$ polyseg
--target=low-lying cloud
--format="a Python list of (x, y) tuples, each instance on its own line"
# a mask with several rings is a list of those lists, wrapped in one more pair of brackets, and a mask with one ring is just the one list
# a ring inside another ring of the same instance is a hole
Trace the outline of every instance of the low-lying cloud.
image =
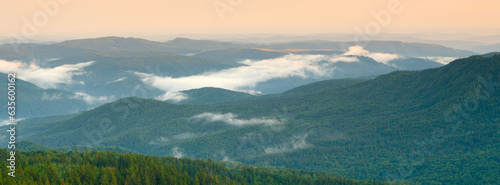
[(51, 94), (46, 92), (43, 92), (41, 100), (51, 101), (58, 100), (65, 98), (65, 94), (63, 93), (55, 93)]
[(349, 63), (354, 62), (360, 62), (358, 58), (356, 57), (355, 57), (339, 56), (337, 57), (333, 57), (329, 59), (329, 62), (335, 63), (340, 62), (345, 62)]
[(52, 88), (56, 88), (60, 84), (65, 84), (84, 83), (82, 82), (77, 82), (73, 81), (73, 76), (83, 74), (83, 68), (93, 65), (94, 61), (84, 62), (86, 63), (71, 64), (67, 64), (59, 66), (52, 68), (43, 68), (35, 64), (36, 63), (27, 64), (20, 61), (10, 61), (0, 60), (0, 72), (5, 73), (15, 72), (18, 76), (18, 78), (32, 83), (40, 87), (45, 89)]
[(245, 60), (240, 62), (243, 66), (217, 71), (207, 72), (202, 74), (182, 77), (157, 76), (153, 74), (149, 74), (140, 72), (134, 72), (141, 80), (144, 83), (167, 92), (167, 93), (156, 98), (159, 100), (170, 100), (178, 102), (185, 100), (186, 97), (181, 94), (174, 94), (170, 92), (175, 92), (206, 87), (213, 87), (255, 94), (261, 93), (253, 89), (260, 83), (274, 79), (294, 77), (307, 78), (320, 78), (331, 77), (338, 69), (335, 64), (339, 62), (351, 63), (356, 62), (360, 62), (357, 56), (365, 56), (370, 57), (379, 62), (387, 65), (390, 60), (399, 58), (397, 54), (377, 53), (371, 53), (359, 46), (351, 46), (347, 52), (341, 55), (302, 55), (290, 54), (277, 58), (261, 60)]
[(208, 72), (203, 74), (176, 78), (170, 77), (162, 77), (150, 74), (135, 72), (141, 79), (142, 82), (167, 92), (174, 92), (205, 87), (214, 87), (238, 91), (244, 91), (247, 89), (255, 87), (258, 83), (278, 78), (298, 77), (305, 78), (330, 76), (336, 68), (330, 66), (325, 61), (328, 57), (321, 55), (298, 55), (290, 54), (283, 57), (271, 59), (254, 61), (252, 60), (246, 60), (241, 62), (244, 66), (232, 68), (214, 72)]
[(297, 135), (290, 138), (290, 140), (277, 146), (273, 147), (269, 147), (265, 149), (265, 153), (267, 154), (284, 153), (292, 152), (296, 150), (307, 148), (313, 146), (305, 141), (308, 136), (307, 132), (306, 134), (302, 135)]
[(128, 78), (126, 77), (121, 77), (121, 78), (111, 81), (107, 82), (107, 84), (114, 83), (126, 80)]
[(186, 132), (184, 133), (178, 134), (172, 137), (176, 140), (182, 140), (196, 137), (196, 134), (190, 132)]
[(181, 158), (184, 157), (184, 154), (182, 153), (180, 148), (179, 147), (175, 147), (172, 149), (172, 153), (173, 157), (177, 158)]
[(77, 92), (79, 93), (75, 93), (75, 95), (69, 98), (74, 99), (76, 99), (85, 101), (87, 104), (92, 105), (101, 104), (109, 102), (113, 100), (114, 100), (114, 96), (106, 97), (108, 96), (100, 96), (98, 97), (92, 96), (82, 92)]
[(167, 100), (171, 101), (175, 103), (178, 103), (185, 100), (189, 98), (188, 95), (185, 94), (181, 92), (166, 92), (166, 93), (155, 98), (156, 99), (161, 101), (165, 101)]
[(421, 58), (434, 61), (442, 64), (446, 65), (453, 61), (457, 59), (456, 57), (419, 57)]
[[(1, 120), (0, 122), (0, 126), (2, 126), (9, 125), (13, 123), (11, 120), (7, 119), (5, 120)], [(24, 118), (17, 118), (16, 117), (15, 122), (18, 122), (24, 120)]]
[(349, 55), (356, 56), (364, 56), (369, 57), (373, 59), (378, 62), (388, 65), (389, 65), (388, 62), (392, 60), (400, 58), (400, 56), (396, 54), (382, 53), (372, 53), (364, 49), (363, 47), (359, 46), (351, 46), (345, 54), (344, 52), (344, 55), (349, 56)]
[(149, 142), (149, 144), (154, 145), (158, 145), (164, 143), (169, 142), (169, 139), (161, 136), (160, 137), (156, 139)]
[(8, 120), (2, 120), (4, 121), (0, 121), (0, 126), (3, 126), (8, 125), (12, 123), (12, 121)]
[(222, 114), (210, 113), (203, 113), (192, 117), (191, 119), (209, 122), (221, 122), (225, 123), (229, 125), (238, 126), (259, 125), (271, 125), (282, 124), (283, 122), (273, 119), (260, 118), (242, 119), (238, 119), (237, 116), (231, 113)]
[(55, 93), (51, 93), (43, 92), (41, 99), (42, 100), (47, 101), (51, 101), (67, 99), (73, 99), (85, 101), (86, 103), (90, 105), (94, 105), (106, 103), (114, 100), (116, 98), (113, 96), (92, 96), (88, 94), (82, 92), (78, 92), (72, 95), (73, 94)]

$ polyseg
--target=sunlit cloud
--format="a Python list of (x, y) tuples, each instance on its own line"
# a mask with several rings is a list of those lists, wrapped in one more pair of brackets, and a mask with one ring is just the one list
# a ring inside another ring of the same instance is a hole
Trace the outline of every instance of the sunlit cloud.
[(419, 58), (431, 60), (442, 64), (446, 65), (453, 61), (457, 59), (456, 57), (421, 57)]
[(388, 65), (388, 62), (392, 60), (400, 58), (400, 56), (396, 54), (382, 53), (372, 53), (364, 49), (363, 47), (359, 46), (351, 46), (345, 54), (344, 52), (344, 55), (349, 56), (349, 55), (358, 56), (364, 56), (369, 57), (373, 59), (378, 62)]
[(97, 96), (99, 97), (92, 96), (82, 92), (77, 92), (79, 93), (75, 93), (75, 95), (70, 99), (76, 99), (85, 101), (86, 103), (90, 105), (94, 105), (106, 103), (111, 101), (115, 99), (114, 96), (106, 97), (108, 96)]
[(67, 64), (59, 66), (52, 68), (43, 68), (34, 63), (28, 64), (18, 61), (10, 61), (0, 60), (0, 72), (5, 73), (15, 72), (18, 76), (18, 78), (32, 83), (40, 87), (45, 89), (52, 88), (56, 88), (60, 84), (73, 84), (77, 83), (81, 84), (84, 82), (75, 82), (72, 77), (76, 75), (81, 75), (84, 73), (83, 68), (93, 65), (94, 61), (84, 62), (86, 63), (71, 64)]
[[(267, 81), (272, 79), (293, 77), (308, 78), (328, 77), (332, 75), (336, 67), (330, 66), (327, 60), (331, 57), (322, 55), (298, 55), (290, 54), (283, 57), (264, 60), (246, 60), (241, 62), (244, 66), (213, 72), (209, 72), (198, 75), (188, 76), (175, 78), (171, 77), (163, 77), (145, 73), (133, 72), (140, 77), (142, 82), (167, 92), (174, 92), (205, 87), (214, 87), (237, 91), (259, 93), (251, 91), (258, 83)], [(172, 95), (167, 94), (157, 99), (163, 99)]]
[(365, 56), (370, 57), (379, 62), (387, 65), (390, 60), (400, 58), (398, 55), (385, 53), (371, 53), (360, 46), (351, 46), (347, 52), (341, 55), (302, 55), (290, 54), (277, 58), (261, 60), (245, 60), (240, 62), (243, 66), (217, 71), (208, 72), (196, 75), (179, 77), (159, 76), (152, 74), (137, 72), (132, 72), (140, 78), (142, 82), (151, 86), (165, 91), (166, 93), (155, 98), (159, 100), (170, 100), (176, 102), (181, 102), (189, 97), (180, 93), (173, 93), (175, 92), (206, 87), (213, 87), (255, 94), (261, 93), (254, 89), (258, 84), (270, 80), (275, 79), (295, 77), (304, 78), (327, 78), (332, 76), (336, 70), (341, 70), (335, 64), (339, 62), (351, 63), (356, 62), (360, 62), (357, 56)]
[(155, 98), (157, 100), (163, 101), (167, 101), (167, 100), (171, 101), (175, 103), (179, 103), (180, 102), (188, 99), (189, 98), (188, 95), (185, 94), (181, 92), (166, 92), (166, 93)]
[(358, 58), (356, 57), (349, 57), (343, 56), (339, 56), (337, 57), (333, 57), (328, 60), (333, 63), (341, 62), (345, 62), (349, 63), (354, 62), (360, 62)]

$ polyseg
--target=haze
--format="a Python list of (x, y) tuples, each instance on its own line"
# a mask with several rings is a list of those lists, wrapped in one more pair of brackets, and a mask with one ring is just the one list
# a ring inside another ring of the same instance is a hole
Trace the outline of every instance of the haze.
[[(74, 38), (95, 37), (112, 35), (140, 37), (147, 38), (153, 35), (186, 34), (296, 34), (301, 35), (327, 33), (355, 33), (355, 28), (365, 29), (366, 25), (375, 20), (371, 12), (387, 11), (391, 0), (354, 0), (349, 1), (327, 0), (304, 1), (300, 0), (158, 0), (135, 1), (131, 0), (63, 0), (11, 1), (3, 0), (0, 9), (0, 21), (2, 25), (0, 32), (0, 37), (7, 37), (15, 35), (19, 37), (28, 35), (23, 31), (27, 20), (31, 22), (38, 18), (35, 33), (26, 38), (35, 38), (39, 36), (66, 37)], [(401, 11), (395, 14), (391, 13), (391, 17), (386, 26), (381, 26), (380, 32), (397, 33), (414, 33), (418, 32), (433, 33), (466, 33), (478, 35), (494, 35), (500, 33), (500, 14), (497, 9), (500, 5), (500, 1), (494, 0), (479, 0), (474, 2), (463, 0), (392, 0), (400, 5)], [(39, 3), (58, 2), (57, 7), (47, 11)], [(48, 20), (44, 20), (42, 13), (50, 14)], [(218, 10), (214, 7), (214, 3), (222, 10)]]

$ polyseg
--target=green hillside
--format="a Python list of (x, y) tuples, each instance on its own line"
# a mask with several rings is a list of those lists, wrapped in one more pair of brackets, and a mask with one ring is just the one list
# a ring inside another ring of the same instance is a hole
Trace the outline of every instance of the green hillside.
[[(35, 117), (67, 114), (90, 109), (92, 105), (86, 102), (81, 98), (80, 98), (73, 93), (56, 89), (43, 89), (33, 84), (16, 78), (16, 94), (15, 96), (17, 100), (16, 109), (16, 118), (26, 118)], [(0, 93), (4, 95), (6, 102), (7, 100), (8, 85), (7, 74), (0, 73), (0, 85), (3, 87)], [(6, 113), (0, 115), (0, 122), (8, 119), (8, 114)], [(7, 110), (7, 104), (1, 106), (3, 110)]]
[[(178, 105), (138, 98), (125, 98), (65, 119), (27, 120), (21, 122), (18, 129), (24, 131), (18, 135), (20, 140), (30, 140), (51, 147), (81, 145), (101, 147), (106, 146), (119, 146), (141, 153), (162, 156), (178, 156), (242, 162), (246, 164), (280, 166), (302, 170), (323, 171), (336, 176), (344, 176), (348, 178), (414, 182), (425, 184), (467, 184), (474, 182), (498, 185), (500, 177), (499, 162), (500, 124), (499, 107), (500, 54), (489, 57), (475, 56), (457, 60), (443, 67), (421, 71), (396, 71), (373, 79), (338, 87), (324, 88), (320, 86), (315, 92), (269, 96), (227, 104), (197, 105)], [(457, 168), (465, 170), (469, 176), (458, 175)]]
[[(121, 154), (109, 151), (105, 152), (73, 151), (63, 153), (50, 151), (16, 152), (17, 171), (13, 174), (15, 177), (8, 176), (9, 168), (0, 168), (0, 184), (14, 185), (19, 184), (51, 184), (55, 185), (66, 184), (105, 185), (130, 184), (145, 185), (154, 184), (177, 185), (215, 185), (276, 184), (292, 184), (341, 185), (345, 184), (354, 185), (383, 185), (388, 183), (377, 181), (360, 181), (327, 175), (323, 173), (318, 173), (270, 167), (266, 168), (243, 165), (236, 163), (223, 163), (206, 160), (166, 157), (157, 157), (135, 154)], [(6, 149), (0, 149), (0, 157), (7, 159), (11, 157)], [(7, 161), (1, 161), (2, 166), (8, 166)]]
[(207, 51), (196, 54), (195, 56), (217, 60), (231, 62), (238, 62), (249, 59), (252, 60), (261, 60), (280, 57), (285, 55), (289, 53), (282, 52), (278, 52), (264, 51), (257, 49), (245, 49), (233, 48), (231, 49), (217, 50), (211, 51)]
[(255, 98), (255, 96), (247, 93), (241, 92), (237, 92), (224, 89), (217, 88), (205, 87), (206, 88), (195, 89), (184, 91), (180, 91), (184, 94), (188, 96), (188, 99), (181, 102), (179, 103), (186, 104), (191, 104), (195, 105), (206, 104), (210, 104), (226, 102), (234, 101), (238, 101), (251, 98)]
[(313, 83), (297, 87), (287, 91), (282, 94), (298, 94), (307, 93), (318, 92), (329, 89), (336, 88), (344, 87), (356, 84), (367, 80), (365, 79), (335, 79), (331, 80), (326, 80)]
[[(77, 93), (84, 93), (96, 97), (104, 97), (111, 100), (134, 96), (145, 98), (156, 98), (166, 92), (143, 82), (135, 72), (145, 73), (163, 77), (171, 77), (175, 78), (209, 73), (244, 66), (237, 62), (248, 59), (253, 60), (274, 59), (285, 56), (291, 53), (295, 55), (324, 55), (326, 58), (343, 54), (349, 46), (356, 45), (350, 42), (336, 42), (316, 40), (310, 41), (260, 44), (250, 43), (223, 42), (208, 40), (196, 40), (184, 38), (179, 38), (165, 42), (159, 42), (136, 38), (108, 37), (80, 39), (48, 44), (8, 44), (0, 45), (0, 59), (10, 61), (18, 60), (26, 64), (35, 64), (41, 68), (54, 68), (64, 65), (90, 62), (95, 61), (89, 66), (81, 69), (78, 74), (72, 76), (73, 81), (81, 83), (63, 84), (58, 84), (56, 89)], [(327, 59), (319, 63), (328, 70), (328, 74), (318, 76), (306, 73), (305, 76), (290, 75), (257, 83), (251, 90), (258, 91), (264, 94), (276, 94), (306, 84), (328, 79), (355, 78), (384, 74), (397, 70), (412, 70), (441, 66), (435, 62), (421, 59), (401, 59), (387, 65), (367, 57), (357, 56), (358, 62), (331, 62)], [(372, 52), (390, 53), (402, 56), (439, 56), (462, 57), (474, 54), (468, 51), (458, 50), (437, 45), (388, 41), (373, 41), (364, 48)]]
[(431, 68), (435, 68), (443, 66), (443, 64), (427, 59), (417, 58), (400, 58), (402, 59), (397, 59), (389, 61), (388, 63), (395, 66), (400, 70), (422, 70)]

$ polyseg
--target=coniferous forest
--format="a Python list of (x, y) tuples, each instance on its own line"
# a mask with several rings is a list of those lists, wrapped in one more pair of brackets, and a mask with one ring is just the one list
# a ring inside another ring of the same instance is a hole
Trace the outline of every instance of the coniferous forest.
[[(65, 184), (108, 185), (123, 184), (127, 185), (138, 184), (146, 185), (153, 184), (184, 185), (243, 185), (247, 184), (257, 185), (261, 184), (272, 185), (276, 184), (333, 185), (382, 185), (387, 183), (376, 181), (358, 181), (341, 177), (336, 177), (322, 173), (310, 172), (272, 167), (258, 167), (233, 163), (216, 162), (208, 160), (167, 157), (159, 157), (136, 154), (124, 154), (108, 151), (75, 151), (65, 152), (43, 151), (16, 152), (17, 169), (14, 177), (8, 176), (8, 168), (0, 168), (0, 184), (4, 185), (27, 184), (25, 185)], [(5, 149), (0, 149), (0, 158), (9, 158), (9, 152)], [(8, 166), (8, 162), (2, 161), (1, 166)]]

